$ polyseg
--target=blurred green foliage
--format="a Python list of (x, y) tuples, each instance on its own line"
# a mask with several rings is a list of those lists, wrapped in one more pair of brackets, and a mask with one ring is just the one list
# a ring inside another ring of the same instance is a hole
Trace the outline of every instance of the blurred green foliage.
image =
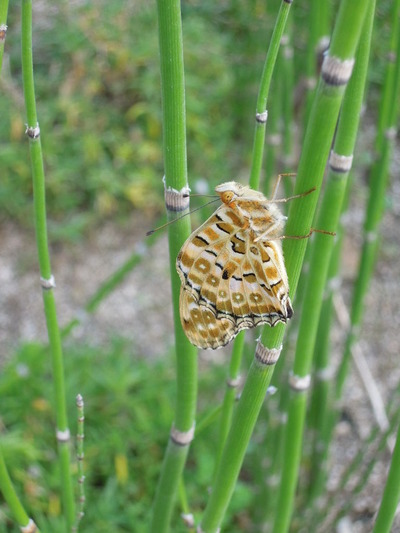
[[(132, 208), (154, 212), (163, 210), (161, 178), (163, 174), (160, 87), (157, 22), (155, 5), (139, 0), (130, 3), (101, 1), (94, 3), (60, 3), (49, 8), (46, 4), (34, 3), (34, 60), (36, 93), (45, 164), (48, 210), (53, 236), (64, 238), (69, 234), (78, 235), (89, 223), (111, 215), (122, 215)], [(254, 128), (253, 116), (258, 86), (268, 41), (279, 4), (278, 0), (267, 4), (263, 1), (218, 3), (193, 0), (182, 5), (185, 58), (189, 176), (192, 187), (198, 179), (207, 180), (211, 189), (219, 182), (247, 176)], [(27, 141), (24, 135), (25, 124), (20, 61), (20, 5), (11, 3), (9, 25), (1, 83), (0, 115), (3, 121), (0, 130), (1, 153), (0, 212), (21, 222), (30, 223), (32, 190)], [(308, 6), (299, 5), (293, 12), (294, 24), (295, 69), (300, 97), (307, 39)], [(384, 31), (376, 34), (371, 79), (379, 84), (383, 63), (379, 55), (386, 45)], [(390, 2), (386, 0), (379, 6), (383, 30), (388, 18)], [(269, 106), (270, 113), (281, 112), (273, 107), (273, 94)]]
[[(47, 12), (34, 4), (34, 58), (36, 93), (45, 164), (48, 207), (50, 218), (67, 220), (80, 211), (87, 211), (91, 216), (100, 217), (129, 209), (162, 209), (162, 137), (157, 23), (155, 6), (144, 3), (101, 2), (79, 6), (64, 3)], [(214, 26), (208, 26), (199, 14), (193, 13), (185, 22), (186, 69), (188, 118), (187, 122), (190, 172), (195, 176), (207, 176), (210, 164), (216, 174), (225, 176), (234, 159), (231, 143), (234, 124), (231, 104), (235, 91), (235, 81), (229, 61), (229, 39)], [(6, 52), (10, 61), (5, 62), (2, 74), (3, 95), (0, 101), (2, 124), (0, 131), (2, 179), (0, 185), (0, 211), (20, 220), (30, 220), (31, 180), (27, 144), (24, 134), (24, 115), (19, 48), (20, 44), (20, 7), (14, 4), (11, 8)]]
[[(157, 361), (148, 361), (136, 357), (127, 341), (114, 338), (109, 347), (67, 346), (65, 350), (67, 392), (74, 458), (77, 411), (73, 400), (79, 392), (85, 399), (84, 459), (86, 504), (80, 531), (96, 533), (134, 531), (138, 533), (147, 531), (146, 522), (154, 494), (166, 442), (173, 419), (173, 402), (175, 387), (175, 372), (172, 355)], [(44, 346), (30, 343), (22, 346), (11, 362), (3, 368), (0, 378), (0, 396), (2, 400), (1, 423), (3, 428), (2, 449), (11, 476), (27, 510), (35, 518), (43, 533), (62, 531), (62, 524), (57, 453), (54, 429), (53, 394), (50, 359)], [(218, 421), (197, 436), (191, 449), (185, 478), (192, 509), (199, 512), (204, 508), (209, 480), (212, 476), (218, 433)], [(238, 484), (228, 520), (230, 532), (242, 531), (238, 523), (245, 523), (254, 495), (251, 486), (251, 454), (248, 459), (249, 465), (242, 475), (245, 480)], [(201, 396), (199, 400), (203, 414), (213, 410), (223, 395), (220, 385), (225, 383), (225, 365), (213, 365), (213, 371), (200, 373)], [(5, 502), (0, 504), (0, 533), (16, 530)], [(178, 517), (178, 508), (174, 521), (177, 533), (187, 531)]]

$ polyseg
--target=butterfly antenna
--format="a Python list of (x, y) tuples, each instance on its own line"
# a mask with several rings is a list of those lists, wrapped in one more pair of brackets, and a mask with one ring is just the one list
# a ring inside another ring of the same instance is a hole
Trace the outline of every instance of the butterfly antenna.
[[(205, 204), (194, 209), (174, 219), (169, 221), (162, 225), (154, 229), (147, 232), (146, 231), (146, 236), (149, 236), (159, 230), (164, 228), (169, 225), (183, 218), (188, 215), (190, 215), (195, 212), (219, 200), (220, 199), (219, 195), (218, 197), (214, 197), (214, 199), (210, 201)], [(186, 195), (189, 196), (195, 196), (193, 195)], [(205, 196), (203, 195), (198, 195), (201, 196)]]

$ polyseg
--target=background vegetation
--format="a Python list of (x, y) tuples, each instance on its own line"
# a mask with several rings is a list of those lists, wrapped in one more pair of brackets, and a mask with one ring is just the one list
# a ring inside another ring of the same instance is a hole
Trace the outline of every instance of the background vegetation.
[[(80, 233), (88, 224), (135, 208), (152, 211), (163, 209), (159, 180), (162, 173), (160, 83), (156, 10), (153, 5), (139, 1), (126, 5), (121, 2), (84, 4), (72, 7), (65, 4), (50, 10), (42, 3), (34, 4), (34, 33), (35, 77), (38, 111), (40, 117), (47, 179), (46, 188), (51, 230), (65, 232), (67, 237)], [(266, 45), (271, 34), (278, 2), (268, 7), (262, 2), (216, 4), (207, 2), (183, 4), (189, 174), (193, 183), (200, 179), (211, 180), (210, 187), (224, 179), (245, 175), (249, 162), (252, 138), (253, 113)], [(2, 148), (2, 175), (0, 194), (0, 212), (26, 224), (30, 222), (31, 175), (26, 151), (20, 56), (20, 11), (18, 5), (10, 4), (5, 62), (2, 73), (2, 94), (0, 108), (3, 124), (0, 133)], [(291, 12), (296, 28), (294, 76), (298, 81), (295, 97), (297, 114), (292, 126), (301, 124), (301, 102), (305, 95), (304, 78), (307, 43), (307, 21), (310, 14), (304, 3)], [(372, 66), (369, 73), (371, 110), (377, 102), (384, 69), (382, 58), (388, 46), (390, 1), (379, 4), (379, 29), (374, 35)], [(282, 104), (276, 82), (271, 92), (270, 121), (280, 121)]]
[[(160, 84), (156, 6), (139, 0), (128, 4), (116, 1), (49, 6), (46, 2), (34, 4), (34, 53), (36, 93), (45, 166), (50, 238), (51, 242), (75, 241), (78, 247), (98, 225), (112, 219), (126, 225), (132, 210), (155, 219), (165, 211), (160, 179), (163, 173)], [(174, 372), (172, 348), (166, 344), (162, 359), (154, 360), (139, 357), (129, 341), (117, 333), (115, 338), (101, 346), (89, 337), (84, 344), (68, 340), (65, 353), (69, 418), (73, 434), (76, 428), (74, 398), (78, 391), (85, 395), (87, 418), (85, 434), (86, 509), (80, 531), (144, 531), (150, 508), (173, 415)], [(192, 188), (200, 191), (231, 179), (247, 181), (253, 137), (254, 110), (265, 51), (274, 24), (279, 2), (211, 2), (207, 1), (182, 4), (185, 61), (188, 149), (188, 170)], [(58, 463), (55, 459), (53, 397), (50, 366), (45, 344), (21, 341), (15, 352), (2, 355), (11, 362), (4, 366), (0, 378), (2, 446), (5, 459), (22, 500), (44, 531), (61, 531)], [(11, 3), (8, 21), (8, 32), (0, 82), (1, 149), (0, 220), (5, 224), (11, 221), (32, 233), (32, 181), (26, 141), (20, 53), (20, 5)], [(270, 173), (296, 170), (306, 111), (306, 73), (310, 12), (310, 3), (297, 3), (292, 10), (290, 24), (293, 29), (293, 111), (289, 123), (282, 118), (285, 109), (282, 97), (284, 75), (276, 75), (269, 98), (269, 123), (282, 135), (291, 130), (290, 160), (283, 144), (266, 163)], [(221, 402), (226, 368), (212, 363), (200, 371), (198, 432), (190, 451), (185, 477), (191, 510), (201, 513), (213, 469), (219, 429), (212, 424), (215, 406)], [(367, 111), (361, 131), (352, 201), (359, 205), (367, 195), (366, 172), (374, 157), (371, 140), (384, 78), (384, 58), (389, 47), (392, 1), (379, 2), (368, 79)], [(264, 518), (256, 488), (266, 470), (259, 447), (268, 424), (278, 424), (276, 417), (264, 410), (246, 456), (246, 461), (224, 524), (227, 532), (250, 531), (250, 527)], [(0, 531), (17, 531), (6, 505), (1, 504)], [(396, 428), (398, 395), (394, 385), (389, 420)], [(294, 522), (296, 532), (303, 522), (300, 496)], [(176, 510), (174, 531), (187, 531), (180, 521)], [(398, 216), (395, 197), (387, 200), (390, 211)], [(253, 347), (246, 344), (245, 367), (251, 359)], [(373, 516), (361, 515), (367, 531)], [(361, 472), (361, 468), (350, 461), (349, 471)], [(339, 489), (332, 499), (341, 505)], [(359, 450), (367, 450), (368, 438)], [(194, 223), (205, 216), (196, 214)], [(332, 501), (323, 503), (332, 509)]]

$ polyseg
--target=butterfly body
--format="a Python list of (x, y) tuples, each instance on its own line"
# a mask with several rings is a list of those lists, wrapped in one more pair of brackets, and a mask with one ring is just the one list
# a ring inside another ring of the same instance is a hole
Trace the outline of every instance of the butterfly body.
[(286, 322), (292, 315), (288, 281), (284, 262), (280, 237), (283, 231), (286, 218), (273, 202), (267, 200), (263, 194), (234, 182), (228, 182), (217, 186), (216, 191), (220, 196), (222, 204), (211, 217), (188, 238), (178, 254), (176, 265), (182, 284), (180, 296), (180, 313), (182, 326), (189, 340), (196, 346), (206, 349), (214, 349), (224, 346), (242, 330), (265, 324), (273, 326), (278, 322)]

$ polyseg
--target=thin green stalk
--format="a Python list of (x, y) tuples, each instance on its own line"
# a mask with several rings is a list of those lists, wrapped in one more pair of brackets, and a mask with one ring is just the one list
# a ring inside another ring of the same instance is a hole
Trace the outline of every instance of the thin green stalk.
[(273, 364), (269, 363), (263, 364), (256, 360), (251, 367), (239, 402), (235, 410), (232, 425), (228, 435), (211, 494), (204, 513), (199, 531), (207, 533), (215, 533), (220, 526), (232, 495), (243, 460), (249, 440), (253, 431), (256, 421), (272, 376)]
[[(295, 94), (294, 87), (294, 64), (293, 57), (294, 53), (291, 41), (292, 35), (292, 25), (288, 23), (285, 33), (282, 37), (281, 57), (280, 66), (282, 70), (281, 80), (282, 82), (282, 99), (283, 139), (283, 155), (284, 167), (281, 172), (292, 172), (293, 150), (293, 127), (294, 123), (293, 116), (293, 95)], [(286, 179), (284, 182), (286, 196), (290, 196), (290, 182)]]
[(222, 406), (219, 428), (218, 448), (216, 456), (215, 471), (217, 471), (222, 453), (231, 424), (233, 413), (234, 404), (240, 380), (240, 367), (242, 359), (243, 349), (245, 338), (245, 333), (243, 330), (236, 338), (234, 343), (230, 362), (229, 373), (226, 385), (226, 389)]
[[(330, 338), (333, 314), (333, 292), (329, 284), (330, 280), (337, 280), (328, 273), (327, 288), (325, 292), (320, 315), (317, 336), (314, 351), (314, 371), (315, 381), (312, 391), (310, 405), (309, 426), (313, 434), (309, 488), (309, 499), (312, 500), (322, 493), (326, 478), (326, 451), (329, 444), (326, 439), (328, 435), (323, 431), (331, 409), (331, 393), (333, 377), (333, 372), (330, 359), (331, 353)], [(334, 270), (337, 275), (336, 265), (332, 258), (338, 259), (341, 255), (336, 252), (338, 245), (336, 242), (331, 258), (330, 271)]]
[[(327, 475), (327, 461), (328, 451), (334, 427), (332, 408), (332, 402), (334, 383), (334, 378), (330, 350), (330, 341), (331, 325), (334, 313), (333, 302), (333, 296), (340, 282), (340, 272), (342, 245), (344, 238), (344, 229), (341, 222), (338, 228), (330, 263), (322, 308), (319, 321), (318, 334), (314, 351), (315, 384), (313, 390), (310, 409), (310, 426), (314, 431), (314, 438), (311, 462), (310, 485), (310, 493), (309, 497), (312, 501), (323, 489)], [(348, 207), (351, 187), (351, 179), (348, 179), (342, 212), (341, 220)]]
[(305, 125), (308, 121), (317, 84), (318, 75), (317, 71), (319, 58), (321, 54), (321, 46), (329, 43), (331, 12), (331, 3), (318, 0), (312, 0), (309, 5), (310, 13), (310, 18), (309, 35), (307, 45), (306, 70), (306, 76), (305, 80), (306, 88), (306, 101), (304, 109), (304, 115)]
[(77, 445), (77, 451), (78, 489), (78, 509), (75, 526), (72, 531), (77, 532), (79, 527), (79, 524), (84, 515), (85, 503), (85, 496), (84, 483), (85, 479), (83, 462), (84, 458), (84, 401), (82, 395), (78, 394), (76, 398), (77, 414), (77, 433), (76, 437)]
[[(289, 527), (300, 464), (307, 400), (306, 390), (309, 386), (311, 364), (323, 294), (334, 239), (317, 233), (312, 250), (309, 273), (305, 290), (303, 309), (308, 311), (302, 313), (292, 375), (290, 383), (292, 389), (289, 402), (280, 487), (273, 531), (279, 533), (287, 531)], [(334, 131), (345, 85), (348, 80), (351, 70), (341, 80), (340, 85), (325, 73), (330, 58), (338, 58), (347, 62), (353, 60), (368, 3), (342, 1), (331, 43), (331, 48), (322, 68), (322, 75), (310, 119), (311, 123), (307, 129), (305, 145), (307, 151), (309, 140), (314, 147), (314, 153), (323, 153), (327, 155)], [(335, 231), (339, 219), (346, 182), (337, 176), (328, 181), (319, 216), (317, 226), (329, 231)], [(335, 152), (341, 157), (347, 157), (352, 154), (357, 128), (347, 135), (343, 124), (341, 146), (336, 143)], [(361, 79), (361, 85), (352, 91), (354, 101), (357, 97), (361, 108), (364, 79)], [(298, 180), (302, 177), (303, 162), (309, 158), (303, 152), (299, 167)], [(325, 123), (322, 130), (314, 127), (321, 120)], [(322, 179), (323, 167), (316, 173)], [(291, 234), (288, 223), (287, 234)], [(313, 174), (312, 170), (308, 167), (308, 173)], [(352, 108), (349, 103), (348, 112)], [(322, 103), (324, 108), (318, 108)]]
[(2, 69), (2, 63), (4, 51), (7, 29), (7, 24), (8, 4), (9, 4), (8, 0), (2, 0), (0, 3), (0, 73)]
[(264, 195), (268, 197), (271, 189), (271, 180), (273, 184), (274, 175), (276, 177), (279, 172), (276, 170), (282, 142), (282, 137), (279, 130), (279, 109), (281, 109), (281, 100), (282, 96), (280, 90), (274, 91), (276, 77), (274, 80), (272, 87), (273, 101), (270, 107), (271, 110), (268, 117), (268, 133), (266, 136), (265, 172), (264, 181), (262, 187)]
[(376, 520), (373, 531), (373, 533), (390, 533), (395, 514), (400, 498), (400, 424), (397, 433), (395, 448), (393, 452), (391, 464), (384, 491), (378, 514)]
[[(286, 388), (279, 386), (278, 389), (280, 393), (278, 400), (279, 404), (275, 410), (270, 409), (268, 424), (268, 432), (265, 437), (262, 448), (262, 453), (263, 457), (268, 457), (270, 463), (265, 476), (260, 483), (261, 489), (256, 505), (259, 516), (258, 523), (263, 524), (269, 523), (273, 515), (276, 504), (277, 496), (277, 491), (283, 458), (283, 449), (282, 445), (287, 421), (286, 412), (286, 408), (288, 400), (288, 392)], [(274, 387), (273, 382), (277, 383), (277, 372), (281, 377), (282, 363), (286, 354), (282, 352), (276, 365), (271, 386)]]
[(152, 511), (152, 515), (150, 527), (151, 532), (161, 532), (169, 530), (169, 524), (180, 481), (187, 455), (188, 449), (188, 445), (179, 447), (172, 439), (169, 439), (162, 467), (161, 474), (158, 483), (157, 490)]
[(216, 423), (219, 418), (220, 420), (221, 414), (222, 406), (223, 405), (219, 404), (212, 408), (206, 413), (202, 415), (196, 424), (196, 438), (200, 435), (205, 431), (209, 429), (209, 427)]
[[(374, 451), (371, 455), (371, 460), (365, 464), (365, 455), (363, 455), (364, 461), (364, 468), (357, 472), (358, 476), (358, 480), (355, 486), (352, 480), (350, 491), (354, 498), (364, 490), (370, 477), (383, 450), (387, 443), (387, 438), (390, 432), (388, 431), (381, 435), (381, 437), (376, 444)], [(391, 520), (393, 521), (396, 508), (393, 509), (394, 499), (399, 499), (400, 493), (398, 484), (400, 479), (397, 472), (395, 472), (392, 478), (387, 480), (386, 487), (389, 483), (390, 487), (388, 497), (386, 501), (387, 506), (384, 512), (388, 511), (388, 515), (383, 518), (383, 523), (387, 525)], [(352, 498), (348, 498), (340, 510), (336, 522), (341, 516), (346, 516), (351, 508)], [(392, 462), (395, 466), (395, 470), (399, 468), (399, 456), (397, 451), (396, 457), (392, 455)], [(390, 526), (389, 529), (375, 529), (380, 532), (390, 531)], [(355, 464), (351, 464), (351, 470), (355, 471)], [(344, 489), (340, 488), (340, 492)], [(393, 489), (394, 493), (390, 493)]]
[[(285, 427), (287, 423), (287, 406), (289, 399), (289, 390), (285, 385), (287, 381), (287, 375), (289, 371), (289, 360), (294, 350), (293, 341), (296, 336), (297, 324), (292, 322), (280, 356), (275, 366), (274, 372), (271, 383), (271, 387), (275, 387), (278, 393), (273, 400), (277, 407), (268, 406), (268, 420), (263, 423), (267, 423), (268, 431), (262, 444), (262, 453), (264, 457), (268, 457), (269, 466), (265, 475), (261, 482), (261, 489), (259, 497), (257, 499), (257, 506), (260, 515), (259, 524), (269, 524), (274, 514), (278, 493), (277, 489), (279, 485), (280, 473), (282, 469), (283, 453), (283, 446), (285, 431)], [(298, 317), (298, 307), (296, 307), (296, 314)]]
[[(181, 327), (179, 315), (179, 303), (180, 281), (176, 272), (175, 261), (181, 246), (190, 233), (190, 217), (184, 217), (168, 228), (170, 259), (177, 365), (177, 397), (174, 423), (165, 455), (154, 501), (151, 519), (150, 532), (161, 533), (168, 531), (174, 503), (190, 444), (193, 437), (196, 407), (197, 389), (197, 350), (190, 344)], [(163, 116), (163, 145), (165, 172), (166, 204), (168, 216), (171, 220), (184, 212), (188, 206), (181, 193), (187, 186), (186, 132), (183, 51), (181, 13), (179, 0), (157, 0), (158, 16)]]
[[(305, 136), (303, 148), (299, 164), (294, 194), (301, 194), (315, 187), (316, 191), (298, 200), (293, 201), (290, 207), (288, 221), (285, 232), (286, 236), (297, 236), (308, 235), (313, 219), (324, 172), (341, 103), (345, 85), (341, 83), (334, 86), (322, 77), (319, 83), (310, 119)], [(332, 41), (330, 56), (350, 61), (353, 56), (356, 45), (363, 13), (359, 8), (363, 4), (360, 0), (349, 4), (349, 0), (344, 0), (342, 4)], [(291, 288), (292, 300), (296, 291), (305, 251), (307, 244), (307, 239), (286, 239), (283, 243), (286, 268)], [(263, 328), (262, 343), (271, 347), (281, 346), (285, 329), (281, 323), (273, 328)], [(328, 74), (323, 75), (328, 78)]]
[[(350, 464), (346, 469), (338, 485), (338, 491), (344, 491), (348, 485), (356, 493), (356, 487), (359, 487), (359, 493), (364, 488), (368, 479), (369, 475), (377, 463), (382, 457), (382, 452), (387, 451), (388, 441), (399, 422), (400, 409), (391, 416), (390, 422), (386, 430), (383, 433), (381, 427), (377, 424), (372, 428), (368, 436), (363, 442), (357, 453)], [(355, 487), (354, 480), (358, 475), (359, 481)], [(366, 458), (371, 458), (367, 462)]]
[(179, 496), (180, 506), (182, 511), (181, 516), (185, 524), (188, 528), (194, 526), (194, 517), (190, 510), (186, 492), (185, 484), (182, 476), (179, 483)]
[(391, 119), (393, 101), (399, 95), (395, 92), (396, 63), (399, 61), (398, 48), (398, 44), (400, 29), (400, 0), (394, 0), (392, 6), (392, 13), (390, 19), (392, 23), (389, 47), (387, 54), (387, 61), (384, 81), (378, 116), (378, 125), (375, 145), (378, 154), (381, 152), (386, 130), (389, 126)]
[[(280, 43), (287, 19), (290, 6), (290, 2), (283, 1), (280, 8), (274, 30), (268, 50), (260, 84), (260, 88), (257, 103), (256, 126), (253, 150), (252, 168), (250, 176), (250, 186), (254, 189), (258, 189), (264, 148), (266, 120), (267, 116), (262, 113), (266, 111), (267, 102), (271, 80), (275, 65), (279, 49)], [(217, 459), (215, 467), (216, 472), (219, 467), (219, 462), (225, 442), (227, 434), (231, 424), (235, 394), (235, 389), (237, 385), (243, 350), (245, 332), (241, 332), (236, 338), (234, 342), (229, 373), (228, 384), (224, 398), (221, 416), (219, 446), (217, 454)], [(255, 171), (255, 167), (259, 167), (259, 171)], [(265, 116), (261, 121), (261, 116)]]
[[(213, 533), (218, 527), (222, 520), (236, 481), (240, 469), (241, 463), (272, 374), (274, 363), (268, 370), (268, 380), (261, 370), (257, 357), (251, 365), (246, 383), (237, 407), (215, 482), (201, 525), (202, 531)], [(335, 127), (343, 93), (346, 76), (333, 84), (336, 78), (327, 67), (320, 84), (306, 136), (294, 194), (305, 192), (315, 185), (319, 190)], [(363, 3), (344, 1), (339, 15), (337, 28), (332, 40), (332, 50), (331, 57), (343, 59), (353, 58), (363, 16)], [(305, 235), (309, 233), (317, 201), (318, 194), (310, 194), (299, 201), (293, 202), (290, 209), (286, 235)], [(305, 239), (285, 241), (286, 266), (293, 294), (297, 286), (306, 245)], [(266, 347), (268, 354), (272, 350), (280, 351), (284, 330), (282, 324), (272, 328), (264, 328), (261, 340), (261, 346)], [(251, 411), (245, 413), (242, 405), (248, 405), (250, 395), (253, 402)], [(328, 59), (327, 66), (336, 60)], [(251, 383), (251, 390), (247, 383)]]
[[(388, 406), (388, 410), (390, 413), (390, 424), (384, 433), (377, 424), (371, 429), (370, 433), (347, 468), (343, 474), (335, 491), (341, 496), (347, 489), (354, 496), (363, 490), (373, 469), (387, 445), (388, 438), (399, 423), (400, 409), (398, 406), (398, 395), (399, 391), (397, 389), (391, 397)], [(333, 522), (337, 522), (338, 518), (347, 514), (351, 508), (354, 497), (348, 498), (345, 503), (337, 507), (337, 514), (329, 517), (329, 524), (323, 523), (324, 518), (327, 514), (327, 507), (319, 505), (315, 510), (312, 517), (313, 521), (312, 527), (319, 527), (323, 530), (331, 530)], [(325, 505), (332, 508), (332, 500)], [(355, 485), (354, 481), (356, 475), (359, 479)], [(367, 457), (373, 458), (366, 462)], [(350, 481), (350, 485), (346, 488)]]
[[(364, 241), (359, 266), (359, 270), (356, 280), (352, 302), (351, 313), (351, 327), (346, 339), (343, 357), (339, 369), (336, 384), (336, 398), (341, 398), (345, 381), (347, 376), (352, 346), (358, 337), (363, 317), (364, 307), (364, 302), (375, 265), (379, 243), (378, 234), (385, 203), (385, 195), (389, 177), (389, 166), (392, 155), (398, 117), (398, 98), (392, 98), (390, 112), (388, 113), (387, 126), (382, 142), (382, 151), (379, 158), (373, 166), (371, 173), (368, 204), (364, 228)], [(388, 90), (389, 94), (398, 95), (400, 91), (400, 24), (395, 27), (397, 34), (397, 51), (394, 76), (390, 78), (393, 84), (392, 91)], [(400, 5), (399, 3), (397, 15), (400, 16)]]
[[(324, 228), (331, 224), (331, 228), (337, 229), (344, 202), (347, 189), (347, 181), (350, 165), (347, 158), (353, 156), (360, 115), (363, 101), (364, 90), (368, 65), (374, 15), (375, 2), (371, 2), (358, 47), (354, 71), (345, 94), (333, 152), (331, 156), (331, 166), (327, 179), (327, 185), (317, 225)], [(315, 351), (315, 345), (319, 323), (325, 331), (325, 344), (318, 356), (319, 367), (315, 370), (324, 376), (323, 371), (329, 364), (327, 347), (328, 339), (327, 325), (330, 321), (330, 317), (324, 316), (326, 323), (319, 317), (322, 304), (322, 297), (334, 246), (333, 241), (321, 239), (321, 235), (317, 235), (313, 248), (313, 256), (306, 289), (305, 305), (308, 310), (306, 321), (304, 315), (300, 326), (299, 339), (296, 356), (300, 358), (302, 353), (309, 354), (308, 369), (311, 370), (311, 356)], [(328, 388), (325, 380), (315, 407), (314, 411), (319, 410), (327, 405)], [(319, 415), (319, 429), (321, 432), (325, 420)], [(323, 470), (322, 465), (315, 465), (316, 472)], [(314, 494), (317, 489), (322, 487), (316, 484), (313, 488)], [(330, 313), (329, 301), (326, 313)], [(326, 356), (322, 360), (322, 353)]]
[(326, 466), (324, 462), (326, 445), (321, 436), (324, 420), (330, 407), (330, 394), (333, 375), (330, 364), (330, 335), (332, 323), (332, 302), (333, 296), (330, 292), (322, 304), (318, 330), (314, 350), (315, 366), (314, 371), (315, 381), (311, 393), (309, 420), (308, 424), (313, 438), (310, 462), (309, 489), (308, 497), (311, 501), (323, 492), (323, 489), (326, 478)]
[[(116, 287), (121, 284), (126, 277), (143, 259), (148, 248), (153, 245), (161, 234), (161, 231), (150, 235), (145, 242), (141, 242), (136, 246), (136, 250), (132, 253), (130, 257), (101, 284), (93, 295), (88, 300), (84, 307), (84, 312), (87, 313), (93, 313), (104, 299), (115, 290)], [(61, 329), (61, 335), (63, 339), (68, 336), (75, 327), (81, 323), (84, 314), (81, 311), (81, 316), (76, 316), (65, 326)], [(156, 223), (155, 228), (159, 225)]]
[[(39, 529), (29, 517), (25, 511), (22, 504), (19, 499), (11, 480), (4, 459), (1, 447), (0, 445), (0, 490), (16, 521), (20, 528), (31, 526), (31, 530), (40, 533)], [(33, 529), (35, 525), (37, 529)]]
[(32, 41), (32, 0), (23, 0), (22, 5), (22, 69), (25, 101), (27, 117), (27, 132), (29, 140), (33, 182), (34, 208), (37, 246), (38, 250), (39, 267), (43, 292), (43, 300), (53, 368), (56, 415), (58, 448), (59, 454), (62, 491), (66, 526), (67, 531), (70, 531), (75, 520), (75, 506), (70, 464), (69, 433), (66, 408), (63, 357), (53, 289), (55, 285), (52, 277), (47, 236), (45, 196), (45, 186), (43, 162), (39, 128), (37, 120), (33, 72)]
[(260, 84), (256, 108), (256, 123), (253, 148), (252, 162), (250, 174), (250, 186), (257, 190), (259, 183), (263, 158), (267, 117), (267, 102), (272, 76), (282, 37), (291, 5), (291, 2), (287, 2), (283, 0), (281, 4), (280, 8), (268, 50)]

